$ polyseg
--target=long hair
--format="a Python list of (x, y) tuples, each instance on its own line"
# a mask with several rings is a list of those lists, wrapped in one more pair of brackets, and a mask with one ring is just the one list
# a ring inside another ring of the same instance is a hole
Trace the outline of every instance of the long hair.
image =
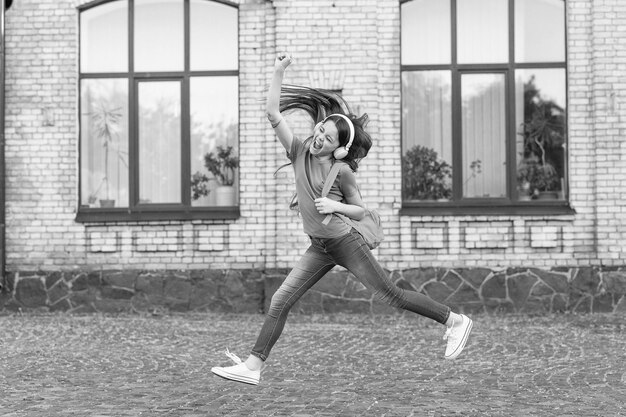
[[(341, 160), (348, 164), (353, 171), (357, 171), (359, 161), (367, 155), (372, 145), (372, 140), (369, 134), (364, 130), (369, 119), (367, 114), (358, 117), (351, 112), (349, 105), (342, 96), (333, 91), (293, 85), (286, 85), (281, 88), (280, 112), (286, 112), (294, 110), (304, 110), (316, 124), (323, 120), (329, 115), (339, 113), (349, 117), (354, 126), (355, 136), (347, 156)], [(346, 146), (349, 136), (349, 127), (346, 121), (338, 117), (333, 119), (337, 127), (340, 146)]]

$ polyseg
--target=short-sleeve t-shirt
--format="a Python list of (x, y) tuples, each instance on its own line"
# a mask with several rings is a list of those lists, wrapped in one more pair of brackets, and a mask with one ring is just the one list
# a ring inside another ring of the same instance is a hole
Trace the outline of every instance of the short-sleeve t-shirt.
[[(302, 217), (304, 232), (311, 237), (322, 238), (331, 238), (343, 236), (350, 231), (350, 227), (337, 216), (332, 216), (331, 221), (326, 225), (322, 223), (326, 216), (325, 214), (320, 214), (315, 206), (314, 200), (321, 197), (324, 182), (333, 164), (332, 160), (323, 161), (312, 155), (309, 150), (309, 141), (303, 141), (294, 136), (288, 157), (292, 162), (295, 175), (296, 190), (300, 212)], [(330, 200), (341, 201), (359, 195), (355, 175), (348, 164), (343, 162), (336, 179), (327, 196)]]

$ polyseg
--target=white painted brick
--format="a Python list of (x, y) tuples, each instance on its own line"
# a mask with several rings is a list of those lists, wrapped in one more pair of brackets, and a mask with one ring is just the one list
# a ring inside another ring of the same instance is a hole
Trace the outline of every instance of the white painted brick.
[[(78, 191), (77, 104), (77, 8), (88, 0), (19, 0), (6, 15), (6, 79), (7, 262), (10, 270), (35, 269), (47, 264), (57, 269), (93, 266), (151, 268), (209, 268), (292, 267), (308, 244), (298, 217), (285, 208), (293, 189), (291, 171), (273, 178), (273, 170), (286, 159), (263, 115), (264, 89), (268, 83), (274, 55), (279, 50), (292, 50), (297, 62), (287, 71), (286, 82), (308, 84), (309, 73), (319, 74), (331, 69), (345, 71), (344, 95), (370, 115), (374, 147), (360, 168), (359, 182), (366, 195), (367, 204), (380, 209), (388, 234), (378, 254), (386, 269), (420, 266), (512, 266), (524, 264), (555, 266), (563, 263), (621, 265), (626, 257), (623, 243), (626, 237), (626, 144), (624, 140), (626, 99), (626, 21), (622, 2), (610, 0), (567, 0), (569, 108), (568, 147), (571, 203), (577, 214), (557, 217), (493, 216), (400, 216), (401, 201), (400, 142), (400, 114), (399, 5), (397, 1), (313, 0), (240, 0), (240, 80), (241, 218), (234, 221), (148, 222), (85, 225), (74, 222)], [(43, 126), (42, 114), (45, 108), (54, 108), (54, 126)], [(327, 13), (329, 18), (311, 29), (311, 21)], [(615, 92), (615, 112), (611, 113), (608, 92)], [(306, 123), (297, 126), (299, 135), (310, 129)], [(73, 249), (61, 256), (56, 251), (69, 245)]]

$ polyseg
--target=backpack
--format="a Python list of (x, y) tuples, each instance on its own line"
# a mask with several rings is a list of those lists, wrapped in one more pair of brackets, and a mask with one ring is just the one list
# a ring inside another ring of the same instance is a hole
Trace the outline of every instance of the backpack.
[[(352, 219), (342, 214), (336, 213), (328, 214), (322, 223), (326, 225), (329, 223), (334, 214), (347, 224), (355, 229), (363, 238), (370, 249), (377, 248), (384, 239), (384, 232), (380, 216), (377, 211), (373, 210), (365, 209), (365, 215), (363, 219), (359, 220)], [(321, 197), (327, 196), (339, 172), (342, 163), (336, 161), (332, 167), (324, 183)]]

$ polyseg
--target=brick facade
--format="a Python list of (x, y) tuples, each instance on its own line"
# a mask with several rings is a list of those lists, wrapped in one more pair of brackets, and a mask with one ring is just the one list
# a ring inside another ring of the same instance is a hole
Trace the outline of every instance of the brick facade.
[(401, 196), (400, 146), (400, 9), (398, 0), (240, 0), (239, 5), (240, 81), (240, 218), (235, 220), (153, 221), (106, 223), (79, 223), (75, 221), (78, 202), (78, 6), (91, 2), (74, 0), (19, 0), (8, 11), (6, 21), (6, 73), (7, 271), (186, 270), (268, 270), (290, 267), (305, 249), (307, 238), (302, 234), (299, 219), (287, 208), (292, 192), (291, 173), (284, 170), (275, 179), (273, 171), (285, 161), (284, 153), (265, 120), (263, 102), (276, 51), (292, 51), (296, 62), (287, 72), (285, 83), (336, 88), (329, 74), (340, 74), (344, 97), (372, 119), (368, 128), (376, 144), (360, 168), (358, 176), (366, 203), (380, 212), (386, 227), (386, 241), (375, 251), (383, 267), (395, 272), (420, 267), (455, 268), (483, 268), (532, 267), (546, 270), (561, 267), (618, 267), (626, 256), (626, 131), (626, 5), (616, 0), (567, 0), (568, 113), (568, 158), (570, 203), (576, 214), (552, 216), (400, 216)]

